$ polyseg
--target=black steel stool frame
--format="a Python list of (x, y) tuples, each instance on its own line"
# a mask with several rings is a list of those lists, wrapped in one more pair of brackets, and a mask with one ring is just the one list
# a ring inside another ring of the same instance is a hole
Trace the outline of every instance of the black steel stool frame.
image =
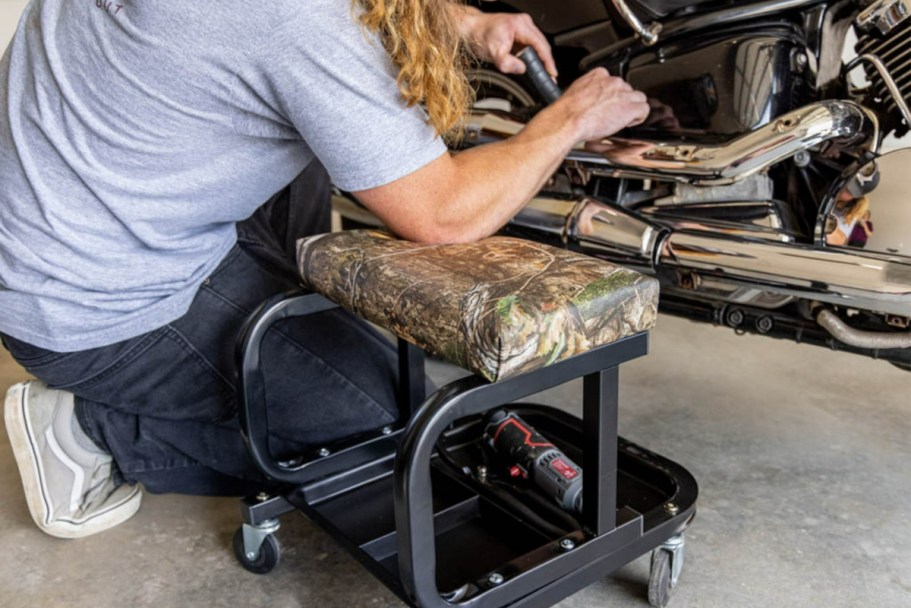
[[(237, 361), (241, 427), (245, 443), (256, 466), (272, 481), (299, 486), (284, 497), (276, 497), (261, 504), (248, 498), (244, 517), (251, 524), (295, 509), (294, 503), (313, 516), (317, 514), (307, 507), (312, 497), (361, 483), (381, 470), (394, 466), (395, 542), (398, 548), (399, 581), (390, 580), (389, 572), (332, 526), (328, 529), (405, 602), (423, 608), (448, 608), (454, 605), (466, 608), (547, 607), (645, 553), (685, 529), (695, 512), (696, 483), (683, 469), (678, 511), (646, 531), (641, 513), (617, 511), (618, 397), (618, 365), (647, 353), (648, 334), (638, 334), (526, 374), (494, 384), (472, 375), (439, 389), (419, 407), (424, 391), (422, 351), (400, 339), (400, 410), (407, 425), (333, 449), (333, 453), (292, 465), (276, 463), (268, 453), (268, 425), (260, 348), (268, 328), (283, 319), (318, 313), (338, 306), (320, 295), (294, 292), (272, 298), (251, 315), (238, 340)], [(535, 565), (526, 569), (514, 567), (508, 576), (484, 586), (484, 591), (459, 603), (445, 600), (436, 585), (436, 556), (430, 463), (438, 438), (454, 421), (510, 403), (582, 376), (583, 380), (583, 448), (585, 470), (583, 532), (570, 535), (572, 550), (561, 549), (560, 538), (536, 551)]]

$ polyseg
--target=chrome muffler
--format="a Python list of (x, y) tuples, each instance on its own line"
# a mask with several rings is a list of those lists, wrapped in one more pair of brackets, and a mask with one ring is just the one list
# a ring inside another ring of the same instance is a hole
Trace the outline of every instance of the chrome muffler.
[(698, 277), (712, 277), (736, 286), (760, 288), (765, 292), (904, 317), (911, 317), (911, 258), (883, 253), (821, 247), (691, 230), (675, 230), (646, 220), (624, 209), (587, 198), (571, 201), (537, 197), (511, 221), (511, 225), (549, 234), (588, 254), (652, 273), (665, 269), (678, 270), (689, 275), (693, 288), (698, 288)]
[[(871, 149), (878, 147), (879, 131), (876, 116), (852, 101), (829, 100), (809, 105), (783, 115), (749, 133), (722, 144), (710, 145), (610, 138), (595, 145), (577, 146), (567, 157), (567, 163), (596, 176), (679, 181), (702, 185), (718, 185), (732, 183), (757, 173), (779, 162), (831, 140), (842, 140), (865, 136)], [(525, 124), (508, 114), (491, 110), (472, 113), (465, 126), (465, 142), (470, 145), (502, 140), (521, 131)]]

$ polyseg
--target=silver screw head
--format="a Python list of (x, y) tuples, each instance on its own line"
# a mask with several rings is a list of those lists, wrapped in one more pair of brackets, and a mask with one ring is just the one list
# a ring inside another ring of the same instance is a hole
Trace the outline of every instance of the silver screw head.
[(384, 426), (381, 431), (383, 435), (388, 435), (392, 434), (393, 430), (391, 426)]
[(251, 560), (251, 561), (255, 559), (256, 558), (256, 554), (252, 552), (247, 552), (246, 555), (247, 559)]
[(668, 502), (664, 507), (665, 510), (669, 513), (673, 515), (675, 515), (680, 511), (679, 506), (672, 502)]
[(265, 502), (269, 500), (269, 495), (265, 492), (260, 492), (257, 496), (256, 498), (258, 502)]
[(560, 540), (560, 546), (563, 550), (568, 551), (573, 550), (576, 546), (573, 540), (568, 538)]
[(499, 585), (503, 583), (505, 579), (500, 573), (494, 573), (489, 576), (488, 581), (491, 585)]
[(326, 457), (330, 455), (330, 453), (331, 453), (329, 449), (324, 447), (320, 449), (318, 453), (320, 457)]

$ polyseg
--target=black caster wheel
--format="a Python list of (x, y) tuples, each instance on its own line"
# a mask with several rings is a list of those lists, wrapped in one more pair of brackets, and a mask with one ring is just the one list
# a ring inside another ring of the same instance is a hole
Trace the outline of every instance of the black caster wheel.
[(670, 598), (672, 591), (671, 568), (671, 554), (667, 551), (658, 548), (652, 556), (650, 575), (648, 589), (648, 600), (650, 605), (659, 608), (664, 608), (667, 604)]
[(243, 533), (243, 529), (239, 528), (234, 535), (232, 543), (233, 549), (235, 556), (241, 565), (247, 570), (256, 574), (266, 574), (270, 572), (279, 564), (281, 552), (280, 544), (275, 536), (271, 534), (264, 538), (258, 554), (252, 560), (245, 552)]

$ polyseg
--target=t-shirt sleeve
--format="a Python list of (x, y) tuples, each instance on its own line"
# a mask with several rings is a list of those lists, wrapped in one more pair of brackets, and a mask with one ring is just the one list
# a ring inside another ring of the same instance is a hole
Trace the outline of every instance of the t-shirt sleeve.
[(308, 0), (302, 9), (271, 32), (261, 50), (255, 51), (257, 67), (267, 89), (264, 93), (325, 166), (336, 186), (347, 191), (362, 190), (386, 184), (417, 170), (446, 152), (445, 145), (428, 122), (424, 110), (417, 106), (407, 107), (398, 90), (395, 67), (376, 36), (366, 31), (358, 22), (351, 0)]

